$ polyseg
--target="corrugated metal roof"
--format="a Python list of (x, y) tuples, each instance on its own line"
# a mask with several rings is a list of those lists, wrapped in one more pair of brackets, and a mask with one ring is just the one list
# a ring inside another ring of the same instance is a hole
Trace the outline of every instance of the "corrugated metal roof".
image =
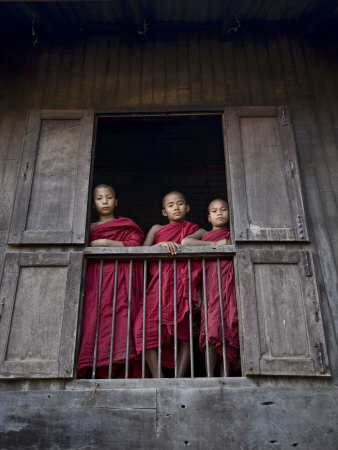
[(185, 25), (213, 26), (235, 18), (242, 22), (262, 21), (271, 23), (281, 21), (313, 21), (317, 19), (322, 22), (338, 19), (338, 0), (193, 0), (144, 0), (68, 1), (58, 0), (60, 1), (32, 1), (28, 2), (18, 1), (0, 1), (0, 25), (30, 26), (34, 14), (37, 21), (43, 22), (47, 25), (60, 25), (74, 30), (78, 29), (103, 30), (119, 31), (123, 26), (131, 29), (139, 28), (145, 20), (153, 29), (159, 30), (163, 27)]

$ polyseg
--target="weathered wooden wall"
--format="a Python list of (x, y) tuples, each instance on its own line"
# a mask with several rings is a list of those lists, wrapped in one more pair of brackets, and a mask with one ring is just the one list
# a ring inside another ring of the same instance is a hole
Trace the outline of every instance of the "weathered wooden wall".
[[(274, 401), (279, 394), (276, 386), (287, 381), (266, 381), (271, 396), (260, 395), (258, 389), (228, 394), (225, 390), (222, 395), (222, 406), (214, 417), (214, 399), (219, 389), (186, 391), (182, 389), (161, 392), (156, 401), (150, 390), (142, 399), (138, 414), (123, 421), (124, 413), (118, 413), (119, 419), (108, 420), (102, 431), (111, 429), (116, 433), (119, 427), (138, 430), (140, 417), (151, 416), (146, 440), (153, 433), (161, 437), (155, 441), (163, 448), (182, 448), (191, 442), (191, 434), (183, 436), (181, 414), (194, 410), (192, 430), (196, 430), (207, 405), (213, 404), (206, 418), (209, 424), (200, 445), (195, 442), (194, 448), (205, 448), (213, 433), (213, 423), (220, 431), (219, 414), (230, 414), (239, 432), (242, 416), (246, 415), (243, 428), (251, 427), (242, 443), (234, 438), (228, 448), (268, 448), (275, 444), (281, 448), (302, 442), (304, 448), (319, 448), (325, 445), (325, 436), (337, 421), (334, 404), (329, 404), (330, 398), (337, 398), (336, 389), (325, 390), (328, 383), (334, 386), (338, 381), (337, 341), (338, 325), (337, 267), (338, 263), (338, 118), (337, 65), (336, 54), (324, 44), (314, 43), (302, 37), (279, 35), (259, 35), (242, 37), (223, 43), (215, 34), (180, 33), (139, 41), (129, 36), (95, 36), (62, 45), (42, 42), (33, 47), (26, 43), (2, 43), (0, 69), (0, 173), (1, 185), (0, 208), (0, 265), (4, 256), (20, 161), (27, 113), (30, 108), (59, 109), (93, 108), (98, 112), (170, 110), (221, 110), (224, 106), (263, 105), (289, 105), (292, 113), (306, 209), (311, 240), (316, 251), (323, 317), (333, 378), (331, 383), (327, 381), (313, 382), (317, 388), (315, 400), (309, 400), (306, 391), (312, 389), (304, 379), (297, 382), (298, 401), (290, 406), (294, 396), (288, 397), (284, 388), (279, 386), (282, 402), (274, 423), (264, 427), (268, 414), (265, 407), (257, 423), (246, 410), (257, 407), (255, 396), (259, 396), (258, 402)], [(24, 393), (7, 393), (3, 417), (17, 416), (22, 423), (28, 420), (24, 413), (27, 409), (37, 420), (48, 408), (42, 392), (25, 400)], [(59, 432), (73, 433), (78, 422), (89, 423), (81, 417), (70, 424), (72, 408), (81, 408), (86, 417), (98, 410), (86, 404), (87, 391), (82, 390), (79, 402), (69, 399), (62, 413), (48, 413), (40, 424), (60, 420)], [(317, 439), (312, 447), (306, 429), (301, 430), (300, 425), (312, 427), (320, 418), (324, 439)], [(13, 436), (6, 433), (3, 448), (15, 448), (18, 423), (14, 417)], [(193, 399), (192, 409), (179, 409), (180, 414), (172, 415), (171, 403), (183, 404)], [(139, 441), (143, 435), (135, 431), (128, 445), (120, 448), (143, 448)], [(56, 448), (76, 448), (74, 443), (55, 436)], [(24, 390), (26, 386), (2, 382), (0, 388)], [(221, 440), (217, 438), (214, 448), (222, 448), (227, 436), (226, 430)], [(97, 408), (116, 417), (109, 407), (100, 403)], [(179, 438), (174, 446), (169, 436), (176, 431)], [(326, 416), (317, 412), (328, 405), (330, 414)], [(167, 428), (163, 426), (165, 416), (174, 422)], [(61, 390), (57, 402), (58, 406), (65, 401)], [(328, 449), (336, 441), (328, 434)], [(32, 384), (27, 389), (38, 389), (40, 384)], [(120, 445), (126, 434), (122, 433), (117, 441)], [(96, 445), (88, 436), (88, 447)], [(40, 448), (48, 447), (48, 441), (44, 440)], [(163, 429), (168, 435), (168, 441), (164, 442)], [(29, 445), (39, 445), (36, 437)], [(258, 383), (264, 387), (264, 379)], [(102, 422), (97, 415), (95, 421)]]

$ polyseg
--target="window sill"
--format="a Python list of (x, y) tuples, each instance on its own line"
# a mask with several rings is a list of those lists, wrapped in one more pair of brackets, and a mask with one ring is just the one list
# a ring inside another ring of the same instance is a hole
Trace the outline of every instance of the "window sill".
[(145, 257), (161, 257), (178, 258), (201, 257), (230, 256), (235, 255), (236, 250), (234, 245), (226, 245), (222, 246), (181, 246), (180, 252), (174, 255), (169, 254), (167, 249), (163, 247), (153, 246), (125, 247), (86, 247), (84, 253), (87, 257), (108, 256), (126, 257), (135, 256), (140, 258)]

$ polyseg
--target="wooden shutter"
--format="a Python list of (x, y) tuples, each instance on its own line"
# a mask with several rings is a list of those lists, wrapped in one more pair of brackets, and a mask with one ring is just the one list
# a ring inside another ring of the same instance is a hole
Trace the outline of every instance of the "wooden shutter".
[(9, 244), (83, 244), (85, 240), (85, 230), (92, 143), (94, 116), (93, 111), (48, 111), (32, 110), (29, 115), (23, 148), (22, 162), (18, 182), (9, 236)]
[(248, 107), (246, 108), (226, 108), (224, 115), (224, 132), (230, 190), (233, 207), (234, 231), (234, 241), (308, 241), (300, 183), (293, 129), (287, 107)]
[(243, 338), (243, 346), (246, 374), (283, 375), (329, 375), (328, 362), (321, 316), (318, 292), (311, 252), (302, 250), (239, 249), (237, 253), (237, 266), (240, 309), (242, 318)]
[(0, 329), (0, 378), (52, 378), (61, 377), (68, 378), (73, 376), (74, 357), (82, 263), (82, 252), (57, 252), (53, 253), (40, 252), (36, 253), (7, 253), (0, 291), (1, 306)]

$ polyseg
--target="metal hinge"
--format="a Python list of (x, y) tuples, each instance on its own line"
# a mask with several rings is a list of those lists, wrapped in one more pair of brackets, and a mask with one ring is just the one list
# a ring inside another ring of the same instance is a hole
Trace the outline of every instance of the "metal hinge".
[(0, 305), (0, 322), (2, 318), (2, 314), (5, 302), (5, 298), (4, 296), (1, 300)]
[(300, 239), (304, 240), (305, 239), (304, 228), (304, 223), (303, 218), (302, 216), (298, 214), (296, 217), (297, 222), (297, 226), (300, 238)]
[(324, 374), (327, 370), (328, 368), (325, 363), (325, 356), (323, 348), (323, 344), (321, 342), (317, 342), (315, 345), (317, 356), (318, 364), (320, 369), (320, 373)]
[(313, 289), (312, 296), (312, 300), (314, 308), (315, 320), (317, 322), (321, 321), (320, 320), (319, 313), (320, 313), (320, 309), (319, 302), (317, 300), (316, 295), (314, 290)]
[(311, 260), (309, 251), (306, 251), (302, 252), (303, 256), (303, 260), (305, 275), (306, 277), (310, 277), (314, 275), (313, 274), (311, 263)]

